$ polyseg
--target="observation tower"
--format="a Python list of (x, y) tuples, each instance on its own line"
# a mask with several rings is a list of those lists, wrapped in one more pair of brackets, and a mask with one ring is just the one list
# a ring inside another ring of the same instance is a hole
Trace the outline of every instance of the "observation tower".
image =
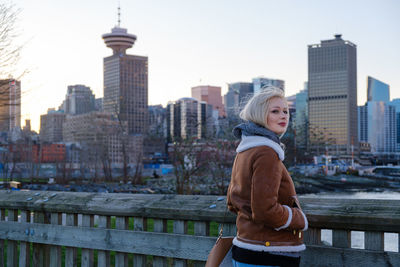
[(147, 132), (148, 110), (148, 58), (144, 56), (126, 54), (126, 50), (132, 47), (136, 40), (136, 36), (127, 32), (127, 29), (120, 27), (120, 8), (118, 8), (118, 24), (112, 29), (110, 33), (103, 34), (102, 38), (107, 46), (113, 50), (113, 54), (103, 59), (103, 78), (104, 83), (103, 106), (104, 111), (109, 113), (116, 114), (123, 121), (128, 123), (128, 134), (144, 134)]
[(126, 31), (128, 30), (120, 27), (120, 8), (118, 8), (118, 25), (111, 29), (111, 33), (107, 33), (102, 35), (102, 39), (103, 39), (107, 47), (111, 48), (113, 50), (113, 54), (125, 54), (127, 49), (131, 48), (134, 44), (137, 38), (136, 35), (130, 34)]

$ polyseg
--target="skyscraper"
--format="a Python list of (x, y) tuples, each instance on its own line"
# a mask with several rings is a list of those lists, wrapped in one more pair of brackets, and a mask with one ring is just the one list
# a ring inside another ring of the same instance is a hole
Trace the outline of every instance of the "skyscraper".
[(7, 132), (12, 130), (16, 128), (20, 129), (21, 123), (21, 85), (20, 81), (17, 81), (13, 79), (8, 79), (4, 80), (0, 80), (0, 132)]
[(368, 75), (367, 84), (367, 101), (365, 105), (358, 107), (359, 115), (358, 122), (359, 120), (359, 141), (368, 143), (370, 147), (370, 152), (375, 153), (392, 153), (396, 152), (397, 139), (396, 118), (396, 108), (394, 102), (389, 102), (390, 98), (389, 85), (382, 82), (369, 76)]
[(211, 114), (212, 106), (203, 101), (199, 101), (193, 98), (184, 97), (174, 102), (168, 103), (166, 116), (167, 122), (167, 136), (168, 142), (172, 142), (173, 140), (191, 138), (191, 137), (200, 139), (205, 138), (210, 135), (213, 131), (211, 120)]
[(309, 125), (310, 143), (311, 147), (322, 146), (329, 148), (333, 145), (336, 152), (343, 154), (350, 154), (353, 144), (355, 149), (358, 147), (357, 116), (357, 76), (356, 45), (348, 41), (342, 39), (340, 34), (336, 34), (335, 39), (322, 41), (318, 44), (308, 45), (308, 91)]
[(369, 101), (365, 104), (367, 115), (367, 122), (366, 126), (367, 130), (367, 140), (370, 145), (372, 153), (381, 152), (388, 153), (392, 153), (396, 151), (396, 117), (395, 107), (389, 105), (382, 101)]
[(390, 106), (391, 105), (395, 107), (396, 117), (396, 134), (397, 152), (400, 152), (400, 98), (396, 98), (398, 99), (394, 99), (390, 102)]
[(47, 114), (44, 114), (40, 116), (40, 137), (41, 141), (50, 142), (50, 143), (55, 142), (59, 142), (63, 141), (63, 122), (64, 124), (66, 118), (66, 114), (62, 111), (56, 111), (53, 109), (48, 109), (48, 110)]
[(69, 85), (67, 91), (66, 98), (60, 108), (67, 114), (76, 115), (90, 112), (95, 110), (95, 97), (90, 87), (83, 85)]
[(389, 102), (390, 100), (390, 87), (389, 85), (378, 80), (372, 77), (368, 76), (367, 79), (367, 101), (378, 101)]
[(108, 57), (104, 58), (104, 87), (103, 110), (110, 113), (117, 115), (120, 120), (127, 121), (129, 134), (141, 134), (145, 133), (147, 128), (148, 106), (148, 58), (143, 56), (131, 55), (126, 54), (126, 50), (132, 47), (136, 40), (136, 36), (127, 32), (127, 29), (121, 28), (119, 24), (111, 30), (111, 33), (104, 34), (102, 37), (107, 47), (113, 49), (113, 55)]
[(203, 86), (199, 86), (193, 87), (191, 88), (192, 92), (192, 97), (198, 100), (199, 101), (204, 101), (211, 105), (212, 105), (213, 109), (218, 111), (218, 116), (221, 117), (225, 116), (225, 110), (222, 101), (221, 91), (221, 87), (215, 86), (205, 85)]
[(249, 96), (253, 94), (253, 85), (252, 83), (244, 82), (235, 82), (237, 83), (232, 83), (228, 85), (228, 91), (226, 95), (224, 97), (224, 103), (226, 112), (228, 117), (237, 116), (238, 116), (240, 108), (243, 104), (249, 97)]

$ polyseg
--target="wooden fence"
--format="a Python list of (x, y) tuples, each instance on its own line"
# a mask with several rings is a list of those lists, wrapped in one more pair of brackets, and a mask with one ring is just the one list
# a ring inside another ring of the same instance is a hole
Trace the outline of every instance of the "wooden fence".
[[(224, 235), (235, 235), (235, 217), (229, 212), (225, 218), (225, 197), (211, 196), (90, 193), (21, 191), (0, 191), (0, 266), (7, 266), (146, 266), (203, 266), (209, 251), (215, 242), (218, 224), (225, 221)], [(364, 200), (299, 198), (309, 221), (310, 228), (305, 234), (307, 249), (302, 255), (302, 266), (400, 266), (400, 255), (397, 244), (397, 252), (384, 251), (385, 233), (395, 233), (394, 241), (399, 243), (400, 221), (400, 201), (392, 200)], [(364, 249), (352, 248), (351, 231), (362, 231), (364, 236)], [(332, 229), (332, 244), (327, 244), (321, 240), (321, 229)]]

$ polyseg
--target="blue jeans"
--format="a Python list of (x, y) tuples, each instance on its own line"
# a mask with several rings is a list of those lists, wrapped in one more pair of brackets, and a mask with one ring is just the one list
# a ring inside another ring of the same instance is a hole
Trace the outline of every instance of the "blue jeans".
[(233, 267), (278, 267), (276, 266), (271, 266), (259, 265), (255, 265), (244, 263), (239, 262), (234, 260), (233, 258), (232, 261)]

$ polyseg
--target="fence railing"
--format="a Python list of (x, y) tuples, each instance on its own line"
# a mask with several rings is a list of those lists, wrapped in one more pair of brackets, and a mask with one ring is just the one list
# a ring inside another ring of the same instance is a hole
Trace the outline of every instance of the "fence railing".
[[(216, 239), (219, 223), (225, 222), (224, 235), (235, 235), (235, 216), (229, 213), (225, 216), (225, 197), (189, 195), (114, 194), (108, 193), (42, 192), (35, 191), (0, 191), (0, 266), (9, 266), (150, 266), (203, 266), (208, 254)], [(364, 200), (299, 198), (309, 221), (310, 228), (305, 234), (307, 249), (302, 255), (302, 266), (400, 266), (399, 240), (400, 224), (400, 201), (392, 200)], [(362, 231), (364, 238), (364, 248), (353, 248), (351, 231)], [(395, 251), (385, 251), (385, 233), (392, 233), (390, 242), (395, 242)], [(331, 242), (325, 242), (321, 236), (323, 229), (329, 229), (331, 234)]]

